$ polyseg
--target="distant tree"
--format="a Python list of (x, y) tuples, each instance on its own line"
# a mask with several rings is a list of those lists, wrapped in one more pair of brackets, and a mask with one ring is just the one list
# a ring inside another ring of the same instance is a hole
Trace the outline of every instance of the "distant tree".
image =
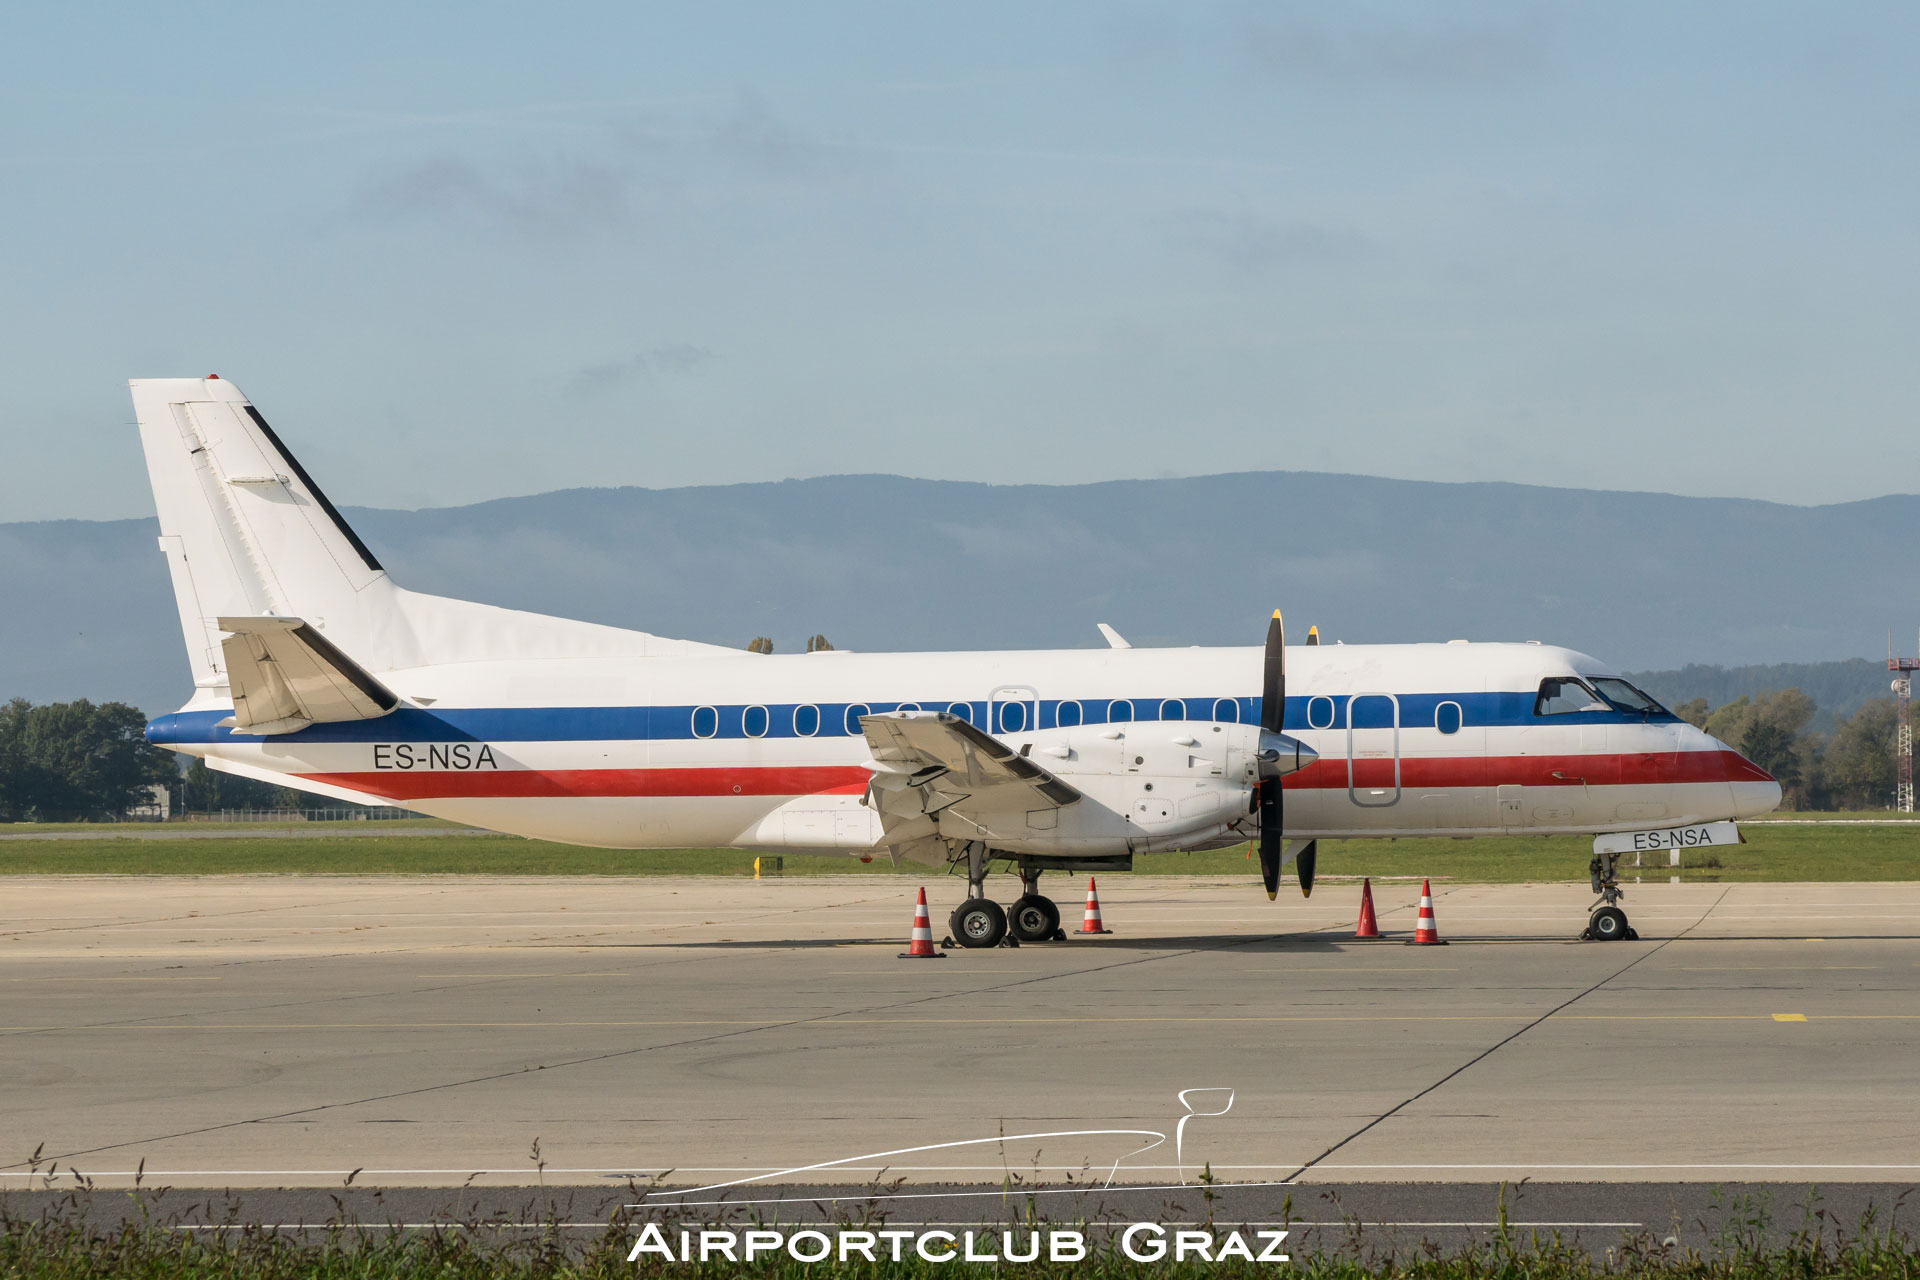
[(806, 652), (811, 653), (815, 652), (832, 651), (834, 647), (823, 634), (816, 634), (809, 639), (807, 643)]
[(1851, 718), (1841, 722), (1826, 749), (1822, 763), (1822, 778), (1833, 805), (1846, 809), (1886, 808), (1891, 802), (1895, 784), (1896, 714), (1892, 699), (1882, 699), (1864, 704)]
[(1709, 715), (1709, 707), (1705, 697), (1697, 697), (1672, 709), (1683, 720), (1699, 728), (1705, 729)]
[(87, 700), (39, 705), (17, 698), (0, 710), (0, 805), (7, 820), (76, 820), (114, 816), (149, 800), (149, 786), (172, 783), (177, 773), (169, 755), (144, 741), (146, 717), (136, 708), (117, 702), (94, 704)]
[(1783, 803), (1789, 807), (1803, 807), (1807, 800), (1809, 743), (1804, 733), (1816, 710), (1813, 701), (1795, 687), (1751, 697), (1745, 695), (1714, 711), (1707, 719), (1705, 730), (1733, 747), (1778, 779), (1785, 794)]
[(762, 654), (772, 654), (774, 650), (772, 638), (762, 636), (754, 639), (747, 647), (747, 652)]

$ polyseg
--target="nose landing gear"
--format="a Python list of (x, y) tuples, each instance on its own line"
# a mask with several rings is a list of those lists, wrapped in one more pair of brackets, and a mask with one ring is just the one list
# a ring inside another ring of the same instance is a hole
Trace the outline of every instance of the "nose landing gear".
[(1580, 936), (1582, 940), (1613, 941), (1623, 940), (1628, 941), (1638, 940), (1639, 935), (1631, 926), (1625, 913), (1617, 904), (1625, 894), (1619, 885), (1616, 872), (1617, 853), (1596, 853), (1590, 863), (1590, 879), (1593, 891), (1600, 897), (1591, 909), (1588, 925)]

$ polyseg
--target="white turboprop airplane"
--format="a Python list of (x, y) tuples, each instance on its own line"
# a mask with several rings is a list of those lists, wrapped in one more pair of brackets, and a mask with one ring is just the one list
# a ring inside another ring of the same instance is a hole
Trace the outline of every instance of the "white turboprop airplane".
[[(1129, 868), (1135, 854), (1257, 843), (1270, 898), (1287, 861), (1310, 892), (1318, 838), (1646, 833), (1655, 846), (1774, 808), (1782, 791), (1768, 774), (1582, 653), (1530, 642), (1307, 646), (1288, 651), (1277, 611), (1263, 647), (1133, 649), (1102, 623), (1109, 649), (951, 653), (765, 655), (412, 592), (398, 587), (236, 386), (215, 376), (130, 383), (195, 685), (191, 701), (148, 725), (148, 739), (229, 772), (345, 800), (388, 804), (523, 836), (610, 848), (721, 847), (904, 858), (964, 868), (970, 894), (950, 920), (963, 947), (1060, 937), (1058, 907), (1037, 892), (1042, 871)], [(1596, 841), (1588, 937), (1632, 937), (1605, 839)], [(993, 861), (1011, 862), (1024, 890), (1009, 912), (985, 896), (985, 876)]]

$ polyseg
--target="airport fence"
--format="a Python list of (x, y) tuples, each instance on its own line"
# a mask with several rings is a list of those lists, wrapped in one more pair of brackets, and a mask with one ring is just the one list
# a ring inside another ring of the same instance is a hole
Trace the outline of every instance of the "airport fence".
[(306, 822), (391, 821), (415, 818), (419, 815), (407, 809), (390, 806), (316, 808), (232, 809), (175, 815), (170, 822), (265, 823), (282, 824)]

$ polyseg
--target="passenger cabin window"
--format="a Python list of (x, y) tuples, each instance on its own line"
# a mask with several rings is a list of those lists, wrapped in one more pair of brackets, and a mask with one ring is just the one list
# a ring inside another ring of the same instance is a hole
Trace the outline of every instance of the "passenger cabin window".
[(1025, 731), (1027, 724), (1027, 708), (1024, 702), (1013, 701), (1000, 704), (998, 712), (999, 733), (1017, 733)]
[(947, 713), (971, 724), (972, 722), (972, 710), (970, 702), (954, 702), (949, 705)]
[(1164, 721), (1177, 721), (1186, 719), (1185, 706), (1183, 700), (1167, 699), (1160, 704), (1160, 719)]
[(691, 729), (694, 737), (703, 739), (715, 737), (718, 726), (718, 715), (715, 707), (703, 706), (693, 710)]
[(794, 732), (796, 736), (805, 737), (815, 736), (819, 730), (821, 717), (819, 707), (811, 705), (802, 705), (795, 707), (793, 714)]
[(743, 730), (746, 737), (759, 738), (766, 736), (770, 725), (770, 716), (767, 707), (757, 705), (746, 707), (743, 712)]
[(1323, 729), (1331, 727), (1334, 722), (1336, 709), (1333, 699), (1325, 696), (1315, 696), (1309, 700), (1307, 710), (1308, 728)]
[(1113, 723), (1131, 722), (1133, 718), (1133, 704), (1127, 700), (1113, 700), (1108, 707), (1108, 722)]
[(1671, 715), (1669, 711), (1655, 700), (1625, 680), (1615, 677), (1593, 677), (1592, 682), (1601, 695), (1620, 710), (1635, 714), (1658, 715)]
[(1057, 727), (1076, 727), (1082, 725), (1082, 707), (1078, 701), (1063, 701), (1057, 704), (1055, 718)]
[(1236, 700), (1223, 698), (1214, 700), (1213, 715), (1214, 720), (1227, 723), (1237, 723), (1239, 719), (1239, 708)]
[(1436, 708), (1436, 728), (1441, 734), (1449, 735), (1457, 733), (1462, 725), (1462, 709), (1458, 703), (1450, 701), (1443, 701)]
[(1580, 679), (1569, 677), (1549, 677), (1541, 683), (1534, 710), (1535, 716), (1545, 716), (1610, 710), (1610, 706)]
[(863, 736), (863, 731), (859, 720), (870, 713), (870, 708), (865, 704), (850, 704), (844, 713), (843, 722), (844, 731), (850, 736)]

